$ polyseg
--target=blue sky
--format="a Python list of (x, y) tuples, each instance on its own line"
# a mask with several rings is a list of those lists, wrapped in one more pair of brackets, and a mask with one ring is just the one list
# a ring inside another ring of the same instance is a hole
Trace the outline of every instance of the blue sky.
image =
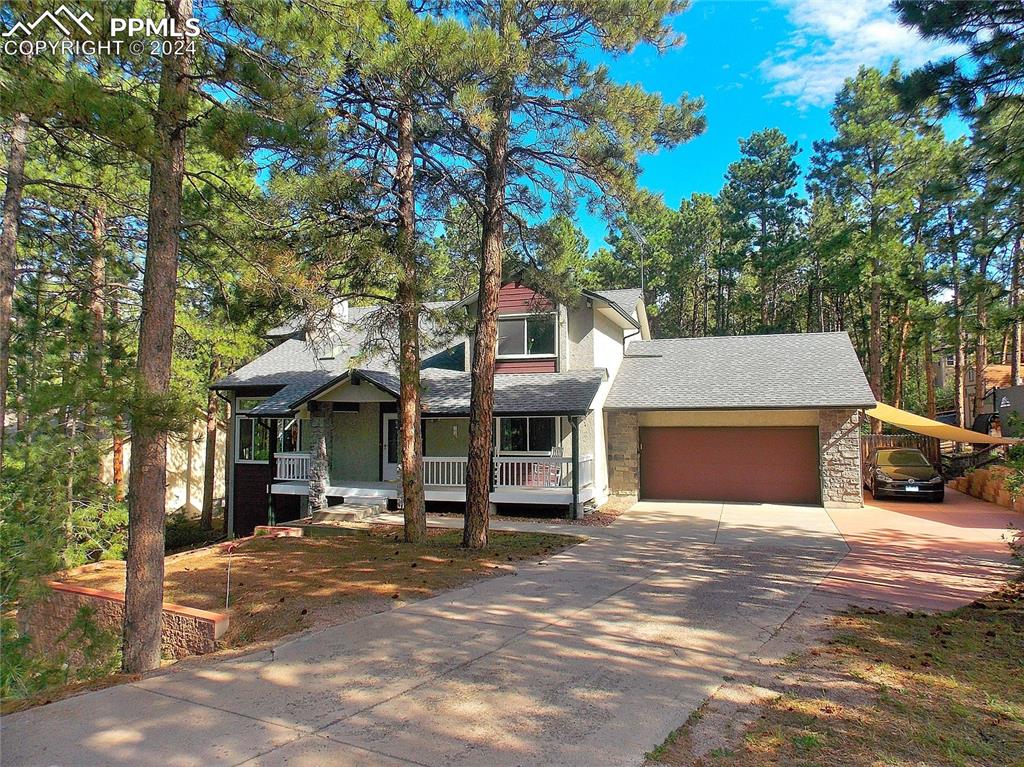
[[(704, 135), (680, 147), (643, 159), (642, 186), (662, 195), (672, 208), (694, 192), (718, 193), (728, 164), (738, 157), (738, 139), (767, 127), (777, 127), (801, 145), (800, 165), (808, 165), (814, 140), (831, 136), (828, 108), (845, 78), (855, 74), (859, 65), (886, 67), (897, 57), (906, 69), (949, 54), (953, 50), (943, 43), (923, 40), (911, 30), (899, 25), (885, 0), (695, 0), (690, 9), (675, 20), (674, 27), (686, 36), (685, 45), (660, 56), (649, 48), (639, 49), (630, 55), (608, 61), (615, 81), (638, 82), (673, 102), (683, 93), (705, 97), (708, 127)], [(603, 245), (606, 223), (581, 209), (578, 221), (594, 250)]]

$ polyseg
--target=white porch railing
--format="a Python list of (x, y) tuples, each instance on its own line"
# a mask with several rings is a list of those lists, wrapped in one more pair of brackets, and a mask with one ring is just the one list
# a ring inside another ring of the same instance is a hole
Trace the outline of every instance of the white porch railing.
[(461, 487), (466, 484), (466, 470), (468, 459), (463, 457), (423, 457), (423, 485), (434, 486)]
[(306, 452), (275, 453), (276, 466), (275, 479), (288, 481), (299, 480), (308, 480), (310, 476), (311, 462), (311, 454)]
[[(567, 488), (572, 486), (572, 457), (499, 456), (494, 459), (494, 487), (555, 488), (560, 487)], [(425, 485), (439, 487), (465, 487), (467, 459), (463, 457), (423, 457), (423, 476)], [(304, 452), (291, 452), (275, 454), (276, 466), (275, 479), (283, 481), (301, 481), (309, 479), (311, 464), (311, 454)], [(585, 487), (593, 483), (594, 459), (591, 454), (579, 457), (579, 487)]]
[[(539, 488), (572, 487), (573, 458), (566, 457), (498, 456), (494, 460), (494, 487), (516, 487)], [(580, 457), (580, 477), (579, 486), (583, 487), (593, 482), (593, 456), (588, 454)]]

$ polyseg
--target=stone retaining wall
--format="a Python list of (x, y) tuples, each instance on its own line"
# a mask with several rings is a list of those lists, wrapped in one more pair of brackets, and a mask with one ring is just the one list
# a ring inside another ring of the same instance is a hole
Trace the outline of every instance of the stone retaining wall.
[(950, 487), (961, 492), (1018, 512), (1024, 512), (1024, 496), (1013, 498), (1005, 487), (1004, 482), (1005, 477), (1009, 470), (1003, 466), (996, 466), (989, 469), (977, 469), (964, 476), (956, 478), (949, 482)]
[[(83, 587), (65, 583), (51, 582), (49, 595), (18, 611), (19, 630), (30, 637), (34, 651), (47, 655), (68, 652), (74, 661), (74, 648), (62, 646), (61, 638), (82, 607), (89, 607), (93, 612), (93, 620), (99, 629), (121, 633), (124, 613), (124, 596), (120, 593)], [(225, 614), (165, 603), (163, 611), (162, 644), (162, 655), (175, 659), (210, 652), (215, 649), (217, 640), (227, 631), (230, 618)]]

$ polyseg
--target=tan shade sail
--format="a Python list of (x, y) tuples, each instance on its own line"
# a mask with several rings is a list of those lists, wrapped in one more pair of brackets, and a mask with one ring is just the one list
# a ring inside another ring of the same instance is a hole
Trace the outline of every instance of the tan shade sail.
[(985, 434), (947, 424), (892, 407), (883, 403), (876, 403), (875, 407), (864, 411), (869, 416), (906, 430), (948, 441), (981, 444), (1016, 444), (1022, 440)]

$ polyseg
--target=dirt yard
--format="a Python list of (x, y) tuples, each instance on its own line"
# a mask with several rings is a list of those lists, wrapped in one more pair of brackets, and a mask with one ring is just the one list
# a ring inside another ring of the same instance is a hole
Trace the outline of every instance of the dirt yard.
[[(425, 598), (487, 576), (510, 572), (518, 561), (540, 559), (585, 540), (577, 536), (491, 531), (489, 549), (480, 553), (461, 548), (461, 530), (430, 529), (427, 543), (411, 546), (400, 541), (401, 530), (391, 526), (375, 526), (367, 530), (317, 537), (246, 540), (230, 555), (221, 544), (167, 558), (164, 600), (186, 606), (223, 612), (230, 564), (230, 628), (222, 641), (225, 648), (235, 648), (271, 640), (294, 632), (342, 622)], [(110, 562), (62, 580), (89, 587), (117, 591), (124, 590), (124, 562)]]

